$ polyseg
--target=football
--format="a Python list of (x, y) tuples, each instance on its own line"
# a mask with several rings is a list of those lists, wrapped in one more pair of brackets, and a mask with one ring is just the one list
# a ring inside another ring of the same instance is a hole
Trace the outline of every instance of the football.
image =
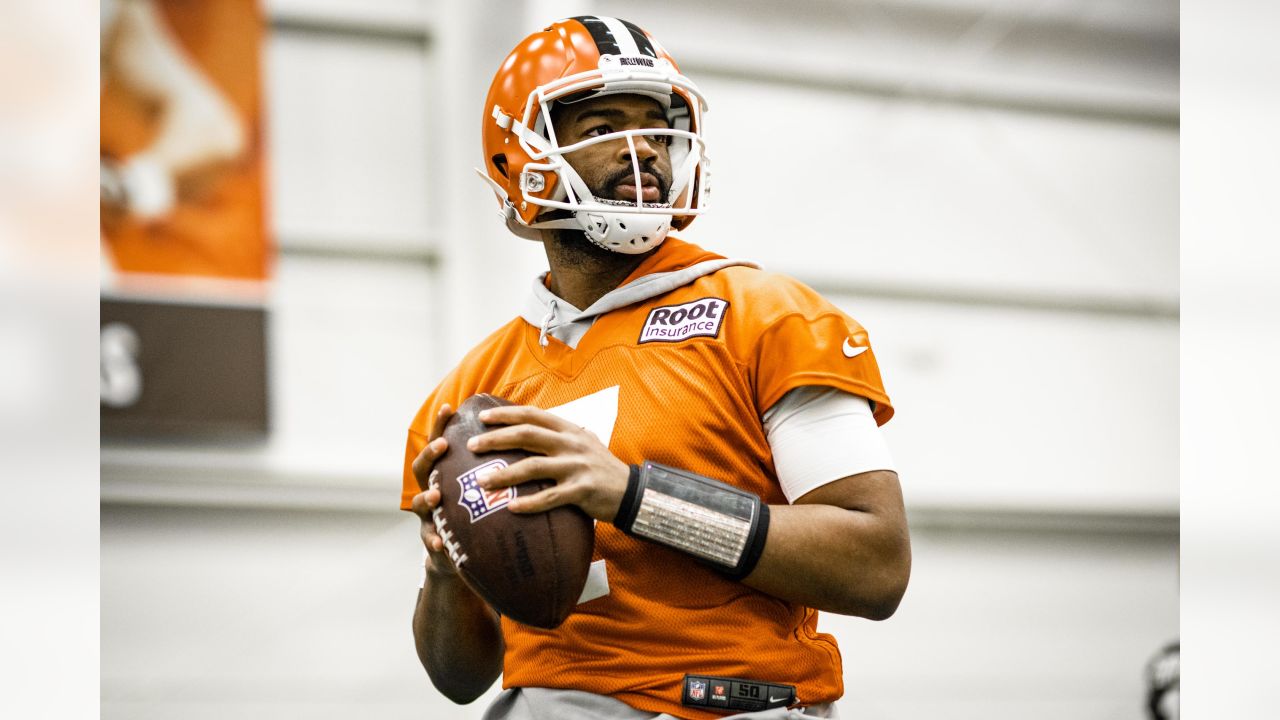
[(594, 526), (590, 517), (574, 506), (562, 506), (546, 512), (523, 515), (510, 512), (506, 506), (514, 497), (534, 493), (555, 483), (551, 480), (535, 480), (513, 487), (487, 491), (477, 486), (477, 477), (529, 457), (530, 453), (519, 450), (473, 453), (466, 448), (468, 439), (498, 426), (487, 426), (476, 417), (483, 409), (512, 404), (496, 396), (481, 393), (465, 400), (443, 430), (449, 448), (436, 462), (429, 481), (441, 491), (441, 502), (432, 515), (438, 532), (462, 579), (501, 615), (528, 625), (549, 629), (559, 626), (574, 609), (587, 579), (594, 543)]

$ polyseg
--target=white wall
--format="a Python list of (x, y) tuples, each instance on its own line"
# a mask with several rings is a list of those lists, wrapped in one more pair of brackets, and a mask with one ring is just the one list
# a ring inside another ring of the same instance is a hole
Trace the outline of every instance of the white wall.
[(105, 443), (102, 452), (102, 685), (104, 718), (479, 717), (484, 702), (456, 709), (431, 689), (412, 652), (408, 626), (421, 552), (413, 519), (396, 511), (405, 425), (427, 392), (467, 347), (510, 316), (542, 260), (539, 245), (508, 237), (495, 218), (493, 197), (474, 176), (482, 95), (503, 53), (538, 22), (566, 14), (615, 12), (652, 30), (711, 96), (708, 133), (715, 162), (714, 210), (691, 227), (686, 239), (799, 276), (867, 325), (899, 415), (885, 428), (902, 472), (916, 551), (912, 586), (898, 614), (885, 624), (825, 616), (821, 625), (839, 636), (846, 661), (846, 717), (1140, 718), (1141, 663), (1177, 632), (1177, 4), (1168, 1), (844, 0), (616, 3), (272, 0), (273, 31), (267, 43), (272, 221), (281, 250), (270, 308), (272, 432), (264, 443), (231, 446)]
[[(839, 91), (714, 78), (703, 84), (716, 105), (709, 118), (714, 165), (713, 211), (694, 232), (782, 271), (831, 282), (1026, 294), (1177, 301), (1177, 128), (990, 108), (953, 106), (919, 100), (867, 97)], [(794, 253), (794, 243), (803, 241), (806, 252)]]
[(837, 295), (832, 299), (867, 326), (898, 414), (885, 428), (910, 502), (934, 506), (1027, 508), (1176, 515), (1178, 506), (1178, 330), (1176, 320), (981, 306), (969, 307), (932, 302), (892, 302), (881, 298)]

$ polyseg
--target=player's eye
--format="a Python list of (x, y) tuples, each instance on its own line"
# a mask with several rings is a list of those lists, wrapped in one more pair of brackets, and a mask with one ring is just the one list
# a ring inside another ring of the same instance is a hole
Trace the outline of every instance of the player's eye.
[(667, 146), (671, 145), (673, 139), (672, 135), (660, 134), (658, 135), (646, 135), (644, 136), (647, 142), (660, 145)]
[(584, 135), (590, 137), (598, 137), (614, 132), (611, 126), (602, 124), (602, 125), (593, 126), (584, 132)]

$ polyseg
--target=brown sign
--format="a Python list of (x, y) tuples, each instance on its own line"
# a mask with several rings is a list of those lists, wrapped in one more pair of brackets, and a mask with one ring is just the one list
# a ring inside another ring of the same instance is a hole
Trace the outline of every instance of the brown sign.
[(268, 428), (265, 334), (266, 313), (264, 307), (227, 304), (188, 304), (104, 298), (101, 303), (101, 435), (106, 436), (218, 436), (263, 436)]

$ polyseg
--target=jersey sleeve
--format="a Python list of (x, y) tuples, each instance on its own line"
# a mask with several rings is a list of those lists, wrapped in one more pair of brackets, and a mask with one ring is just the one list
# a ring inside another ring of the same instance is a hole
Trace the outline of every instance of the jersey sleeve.
[(868, 333), (859, 323), (806, 286), (789, 278), (774, 276), (767, 289), (762, 289), (752, 303), (759, 311), (749, 363), (758, 408), (763, 413), (792, 389), (807, 385), (831, 387), (863, 397), (871, 401), (876, 424), (882, 425), (892, 417), (894, 410), (884, 386)]
[(421, 491), (412, 470), (412, 463), (425, 447), (428, 441), (427, 436), (417, 431), (412, 426), (408, 431), (404, 461), (402, 482), (403, 482), (400, 510), (410, 510), (412, 498)]
[(519, 345), (526, 323), (518, 318), (494, 332), (466, 354), (462, 359), (445, 377), (423, 403), (408, 429), (404, 461), (400, 509), (410, 511), (412, 498), (420, 492), (416, 478), (412, 471), (412, 463), (428, 442), (437, 415), (441, 407), (446, 403), (456, 410), (466, 399), (479, 392), (493, 392), (500, 384), (513, 352), (512, 348)]
[(411, 510), (412, 498), (421, 492), (416, 478), (412, 470), (412, 463), (427, 445), (435, 418), (442, 406), (446, 403), (456, 409), (464, 398), (460, 398), (455, 373), (443, 381), (422, 405), (408, 428), (402, 476), (402, 490), (400, 510)]

